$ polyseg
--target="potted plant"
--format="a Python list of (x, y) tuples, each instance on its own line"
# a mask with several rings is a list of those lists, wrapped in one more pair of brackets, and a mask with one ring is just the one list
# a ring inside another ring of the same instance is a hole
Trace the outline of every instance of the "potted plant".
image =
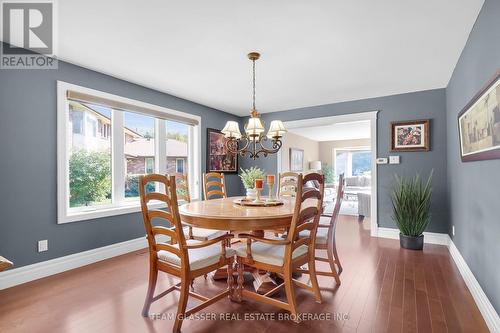
[(418, 175), (408, 180), (401, 177), (396, 176), (396, 180), (397, 184), (394, 189), (391, 197), (393, 208), (393, 219), (397, 225), (400, 231), (400, 246), (407, 249), (418, 250), (423, 250), (424, 237), (423, 233), (430, 221), (430, 203), (432, 190), (431, 186), (432, 172), (425, 184)]
[(239, 175), (246, 190), (246, 193), (247, 197), (255, 199), (257, 196), (257, 191), (258, 190), (254, 189), (255, 185), (255, 180), (258, 179), (264, 179), (265, 175), (264, 171), (257, 167), (251, 167), (248, 169), (244, 170), (240, 167), (241, 172)]

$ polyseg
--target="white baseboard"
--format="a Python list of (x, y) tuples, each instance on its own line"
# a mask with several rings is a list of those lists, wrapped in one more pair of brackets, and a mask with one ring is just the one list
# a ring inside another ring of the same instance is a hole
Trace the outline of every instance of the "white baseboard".
[[(490, 301), (459, 251), (451, 239), (448, 234), (424, 232), (424, 242), (430, 244), (434, 244), (447, 246), (452, 257), (476, 303), (490, 331), (496, 333), (500, 333), (500, 318)], [(378, 237), (394, 239), (399, 239), (399, 230), (394, 228), (387, 228), (379, 227), (374, 234)]]
[(451, 239), (450, 240), (449, 251), (457, 266), (482, 315), (487, 325), (491, 332), (500, 333), (500, 318), (490, 301), (472, 272), (459, 251)]
[[(424, 243), (432, 244), (449, 246), (450, 242), (450, 238), (448, 234), (428, 232), (424, 232)], [(399, 239), (399, 233), (400, 233), (399, 229), (391, 228), (378, 227), (376, 233), (376, 237), (388, 238), (393, 239)]]
[(28, 282), (45, 277), (83, 266), (103, 260), (148, 247), (147, 246), (147, 241), (145, 237), (135, 239), (110, 245), (78, 253), (41, 262), (21, 267), (8, 270), (0, 273), (0, 290)]

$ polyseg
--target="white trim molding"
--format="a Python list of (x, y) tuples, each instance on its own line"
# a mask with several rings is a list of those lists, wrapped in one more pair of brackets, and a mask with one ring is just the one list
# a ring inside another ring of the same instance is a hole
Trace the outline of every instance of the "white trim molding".
[(5, 271), (0, 273), (0, 290), (63, 272), (114, 257), (138, 250), (142, 249), (147, 247), (147, 241), (144, 236), (139, 238), (110, 245), (86, 251), (65, 256)]
[(500, 333), (500, 319), (499, 315), (496, 311), (485, 293), (464, 259), (452, 240), (450, 238), (449, 251), (474, 299), (488, 327), (491, 332)]
[[(446, 246), (472, 296), (486, 323), (490, 331), (496, 333), (500, 333), (500, 318), (490, 301), (459, 251), (451, 239), (448, 234), (427, 232), (424, 232), (424, 243), (442, 245)], [(378, 227), (374, 235), (377, 237), (393, 239), (399, 239), (399, 230), (394, 228), (390, 228)]]

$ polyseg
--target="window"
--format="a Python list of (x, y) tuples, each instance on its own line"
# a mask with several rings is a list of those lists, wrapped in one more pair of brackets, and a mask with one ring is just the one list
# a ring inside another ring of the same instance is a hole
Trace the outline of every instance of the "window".
[(334, 149), (334, 157), (335, 175), (338, 176), (342, 174), (349, 177), (354, 176), (370, 175), (371, 171), (371, 151), (365, 148), (355, 148), (351, 149)]
[[(58, 81), (58, 223), (70, 222), (140, 211), (139, 200), (139, 176), (156, 172), (164, 174), (169, 170), (171, 158), (173, 170), (188, 174), (191, 197), (195, 200), (200, 196), (200, 180), (200, 117), (117, 96)], [(152, 185), (147, 190), (153, 190), (156, 185)], [(187, 169), (188, 163), (195, 167)]]
[(183, 174), (184, 172), (184, 159), (176, 159), (176, 172), (179, 173)]

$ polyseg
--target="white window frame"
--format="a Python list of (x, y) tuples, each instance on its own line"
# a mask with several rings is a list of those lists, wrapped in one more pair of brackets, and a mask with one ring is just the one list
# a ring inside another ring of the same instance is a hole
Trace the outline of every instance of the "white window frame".
[[(143, 109), (148, 109), (152, 111), (151, 117), (155, 117), (155, 139), (157, 143), (161, 140), (166, 143), (166, 120), (156, 118), (159, 114), (165, 114), (167, 119), (169, 114), (173, 117), (184, 117), (196, 121), (199, 125), (189, 126), (189, 133), (188, 157), (193, 167), (189, 168), (189, 188), (193, 200), (201, 199), (201, 165), (199, 157), (201, 149), (201, 117), (151, 104), (60, 81), (57, 81), (57, 178), (58, 220), (59, 224), (138, 212), (141, 210), (139, 201), (124, 201), (124, 182), (116, 180), (125, 178), (124, 140), (113, 140), (113, 138), (122, 138), (124, 134), (123, 123), (123, 112), (112, 112), (111, 140), (112, 162), (112, 205), (87, 207), (77, 210), (69, 208), (69, 150), (67, 136), (69, 124), (69, 104), (66, 97), (68, 90), (75, 91), (98, 97), (114, 100)], [(155, 171), (161, 174), (166, 174), (166, 158), (155, 158)], [(166, 144), (155, 144), (157, 156), (166, 156)]]

